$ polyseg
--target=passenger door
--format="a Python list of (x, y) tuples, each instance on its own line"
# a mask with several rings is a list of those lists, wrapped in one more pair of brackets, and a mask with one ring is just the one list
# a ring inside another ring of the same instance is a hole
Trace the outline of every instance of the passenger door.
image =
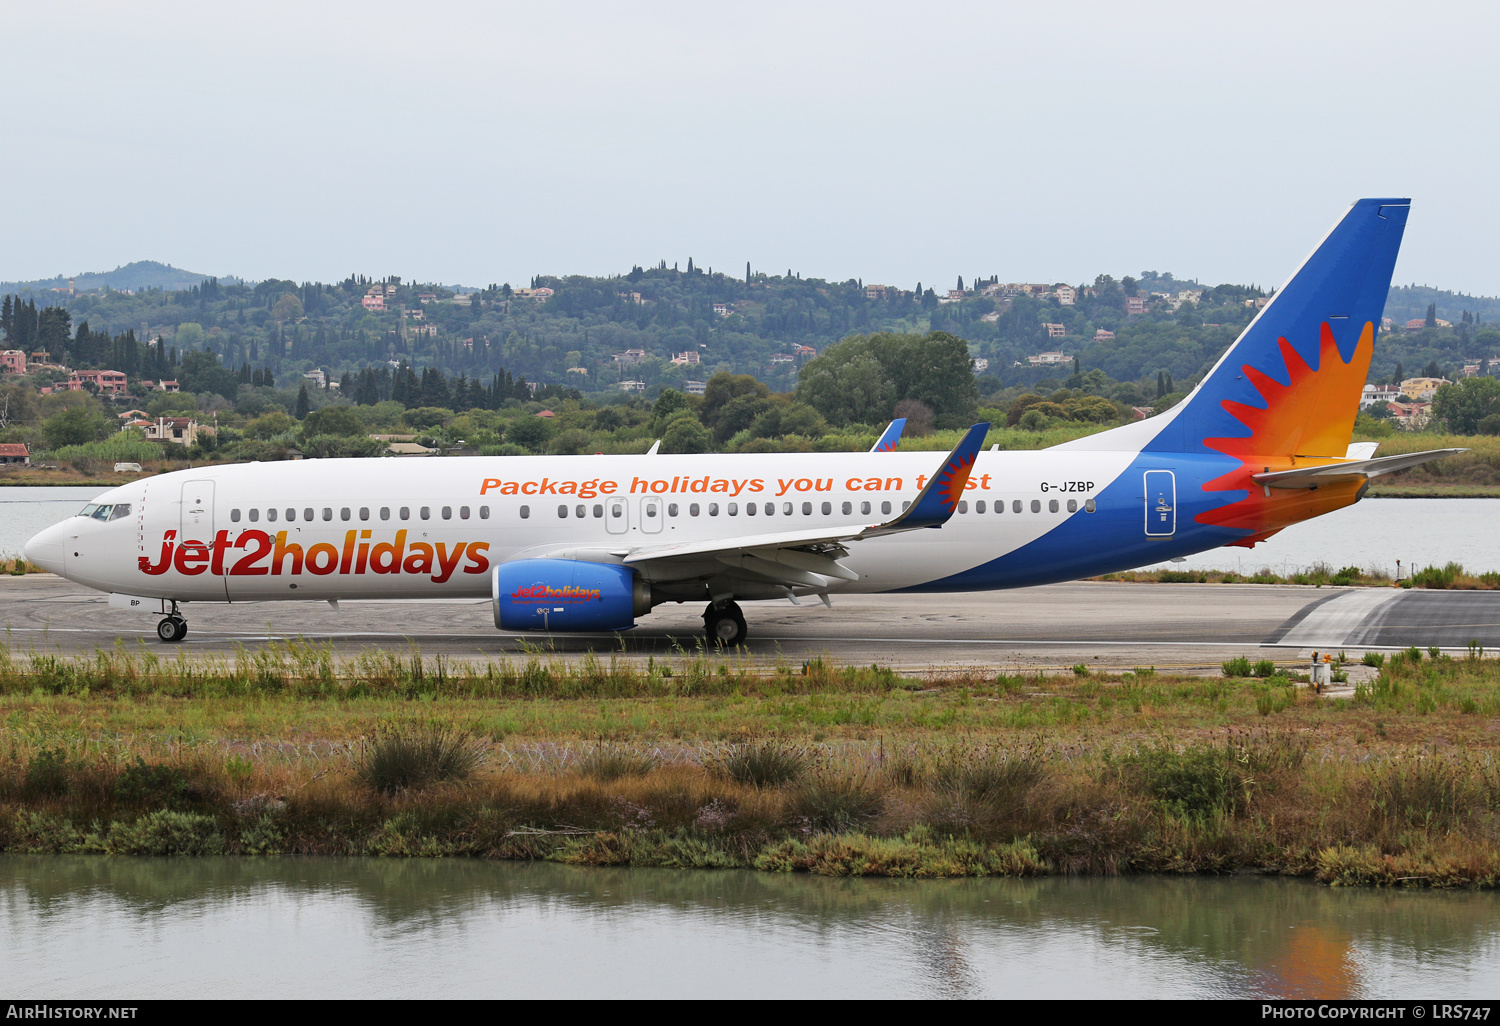
[(186, 540), (197, 540), (209, 543), (213, 541), (214, 527), (214, 482), (207, 480), (185, 482), (182, 488), (179, 533), (179, 542)]

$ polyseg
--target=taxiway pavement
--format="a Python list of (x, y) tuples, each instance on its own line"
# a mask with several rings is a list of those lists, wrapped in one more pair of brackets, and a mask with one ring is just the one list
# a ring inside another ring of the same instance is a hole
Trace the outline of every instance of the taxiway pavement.
[[(1030, 589), (950, 595), (902, 594), (835, 597), (831, 610), (815, 601), (744, 604), (750, 631), (746, 655), (756, 662), (824, 657), (838, 664), (875, 663), (915, 672), (964, 668), (1029, 669), (1070, 666), (1081, 662), (1111, 670), (1145, 665), (1185, 672), (1216, 671), (1221, 660), (1240, 655), (1286, 663), (1305, 660), (1313, 650), (1358, 652), (1414, 645), (1461, 649), (1472, 643), (1500, 649), (1500, 592), (1454, 592), (1233, 585), (1078, 582)], [(514, 635), (496, 631), (487, 600), (343, 601), (337, 610), (322, 602), (185, 605), (190, 632), (182, 647), (188, 654), (228, 653), (298, 638), (329, 645), (346, 657), (374, 649), (407, 649), (472, 661), (513, 658), (538, 650), (578, 659), (590, 650), (644, 660), (699, 646), (702, 609), (697, 605), (664, 605), (623, 635)], [(167, 648), (155, 638), (156, 617), (108, 607), (106, 596), (50, 575), (0, 578), (0, 627), (11, 650), (82, 654), (119, 645)]]

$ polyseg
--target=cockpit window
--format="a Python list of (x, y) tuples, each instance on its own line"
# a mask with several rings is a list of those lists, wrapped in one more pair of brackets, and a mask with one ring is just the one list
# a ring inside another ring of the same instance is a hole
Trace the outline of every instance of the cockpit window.
[(99, 504), (89, 503), (76, 515), (103, 521), (107, 521), (119, 519), (129, 516), (131, 512), (131, 505), (127, 503), (117, 504)]

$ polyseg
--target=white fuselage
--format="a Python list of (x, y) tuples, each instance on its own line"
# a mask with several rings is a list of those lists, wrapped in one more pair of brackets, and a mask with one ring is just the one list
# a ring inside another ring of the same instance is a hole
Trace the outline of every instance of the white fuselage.
[[(613, 561), (643, 547), (884, 522), (902, 510), (941, 461), (940, 452), (736, 455), (565, 456), (309, 461), (205, 467), (134, 482), (99, 496), (97, 504), (130, 504), (130, 513), (104, 522), (80, 515), (55, 526), (28, 543), (28, 556), (78, 582), (115, 593), (189, 601), (488, 596), (490, 568), (515, 559), (546, 556)], [(1112, 514), (1091, 502), (1140, 455), (1132, 452), (980, 452), (958, 511), (940, 530), (920, 530), (856, 543), (842, 561), (860, 580), (829, 582), (829, 591), (876, 592), (931, 584), (1025, 547), (1072, 518), (1104, 519)], [(1139, 505), (1121, 514), (1141, 520)]]

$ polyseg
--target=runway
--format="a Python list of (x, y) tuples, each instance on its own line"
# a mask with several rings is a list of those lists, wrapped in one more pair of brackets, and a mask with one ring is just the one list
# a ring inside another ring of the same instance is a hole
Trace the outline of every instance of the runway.
[[(1463, 649), (1473, 641), (1489, 649), (1500, 648), (1500, 593), (1260, 586), (1078, 582), (1030, 589), (950, 595), (902, 594), (836, 597), (831, 610), (814, 601), (745, 604), (751, 634), (743, 656), (755, 662), (800, 661), (821, 656), (840, 664), (873, 663), (914, 671), (979, 667), (999, 670), (1065, 667), (1081, 662), (1110, 670), (1142, 666), (1212, 673), (1223, 659), (1243, 655), (1286, 663), (1306, 659), (1313, 650), (1359, 652), (1416, 645)], [(424, 653), (474, 661), (516, 657), (540, 650), (571, 659), (593, 652), (643, 660), (697, 649), (701, 636), (701, 609), (695, 605), (660, 606), (633, 631), (618, 635), (513, 635), (496, 631), (487, 600), (383, 602), (343, 601), (337, 610), (322, 602), (183, 606), (191, 631), (181, 646), (164, 646), (154, 636), (156, 617), (108, 607), (106, 596), (50, 575), (0, 578), (0, 626), (12, 653), (29, 650), (77, 656), (121, 644), (190, 655), (225, 654), (297, 638), (330, 645), (341, 654), (415, 646)]]

